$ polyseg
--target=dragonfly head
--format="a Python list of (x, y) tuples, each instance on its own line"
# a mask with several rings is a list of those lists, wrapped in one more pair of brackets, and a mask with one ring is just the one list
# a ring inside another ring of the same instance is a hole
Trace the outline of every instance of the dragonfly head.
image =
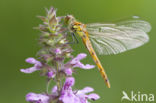
[(75, 18), (71, 15), (67, 15), (65, 18), (65, 24), (67, 25), (71, 25), (75, 20)]
[(76, 19), (71, 15), (69, 15), (65, 17), (65, 21), (71, 31), (74, 32), (78, 33), (81, 37), (82, 36), (84, 31), (86, 31), (86, 25), (76, 21)]

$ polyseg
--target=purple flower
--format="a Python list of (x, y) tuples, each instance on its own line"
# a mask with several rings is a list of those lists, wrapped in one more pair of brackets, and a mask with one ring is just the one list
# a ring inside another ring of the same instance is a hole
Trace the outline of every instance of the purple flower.
[(57, 86), (55, 86), (53, 87), (51, 92), (53, 93), (51, 94), (57, 94)]
[(65, 72), (67, 76), (71, 76), (73, 71), (72, 70), (71, 68), (68, 68), (63, 71)]
[(49, 96), (48, 96), (44, 94), (38, 94), (32, 93), (28, 93), (26, 96), (26, 101), (36, 103), (49, 103)]
[(54, 50), (54, 53), (59, 54), (61, 54), (61, 50), (58, 48)]
[(87, 64), (85, 65), (80, 62), (80, 60), (84, 59), (87, 55), (85, 53), (81, 53), (77, 55), (78, 56), (74, 58), (69, 62), (66, 64), (70, 64), (74, 66), (72, 67), (78, 67), (84, 69), (91, 69), (95, 67), (94, 65)]
[(61, 92), (61, 97), (60, 95), (59, 100), (63, 102), (64, 103), (80, 103), (78, 102), (79, 100), (73, 92), (72, 89), (73, 84), (74, 86), (75, 80), (73, 77), (68, 77), (68, 79), (67, 77)]
[(20, 69), (21, 72), (27, 73), (31, 73), (41, 69), (42, 65), (41, 62), (40, 62), (33, 58), (30, 58), (26, 59), (26, 62), (32, 64), (34, 64), (34, 66), (26, 69)]
[(76, 80), (72, 77), (68, 77), (65, 82), (61, 92), (61, 97), (60, 95), (59, 100), (63, 102), (64, 103), (88, 103), (88, 99), (92, 100), (96, 100), (100, 98), (97, 94), (93, 93), (92, 93), (88, 95), (86, 94), (95, 90), (92, 89), (94, 88), (89, 87), (85, 87), (85, 88), (81, 90), (75, 91), (72, 90), (72, 86), (74, 85), (75, 81)]
[(72, 77), (68, 77), (68, 79), (67, 77), (63, 87), (63, 90), (67, 90), (67, 89), (72, 87), (75, 83), (75, 79)]
[(47, 72), (48, 79), (49, 78), (54, 78), (55, 76), (55, 72), (51, 71), (49, 72)]
[[(88, 95), (86, 95), (87, 93), (95, 91), (94, 90), (94, 89), (90, 87), (85, 87), (84, 89), (80, 90), (76, 93), (77, 96), (83, 100), (88, 99), (92, 100), (96, 100), (100, 98), (99, 95), (98, 95), (94, 93), (92, 93)], [(85, 102), (84, 101), (84, 103), (85, 103)]]
[(70, 61), (66, 63), (62, 69), (63, 72), (64, 70), (64, 72), (67, 76), (71, 76), (73, 71), (73, 68), (78, 67), (84, 69), (91, 69), (95, 67), (96, 66), (88, 64), (85, 65), (79, 61), (83, 59), (87, 56), (87, 55), (83, 53), (78, 54), (80, 55), (76, 55), (78, 56), (74, 58)]

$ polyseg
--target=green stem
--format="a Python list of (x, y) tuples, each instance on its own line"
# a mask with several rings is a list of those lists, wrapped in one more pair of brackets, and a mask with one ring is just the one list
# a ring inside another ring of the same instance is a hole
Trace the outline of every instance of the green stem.
[(48, 95), (49, 91), (49, 87), (51, 80), (51, 79), (47, 81), (46, 92)]
[(61, 89), (60, 81), (61, 82), (60, 78), (59, 69), (59, 64), (60, 63), (56, 62), (56, 70), (57, 68), (56, 81), (58, 82), (56, 82), (58, 90), (59, 93)]

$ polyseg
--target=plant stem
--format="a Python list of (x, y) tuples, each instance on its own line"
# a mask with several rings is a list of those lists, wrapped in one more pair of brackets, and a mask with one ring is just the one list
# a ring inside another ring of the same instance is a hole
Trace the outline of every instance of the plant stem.
[(51, 80), (51, 79), (47, 81), (46, 92), (48, 95), (49, 91), (49, 87)]
[(59, 64), (60, 63), (56, 62), (56, 67), (57, 71), (56, 76), (56, 82), (58, 90), (59, 93), (61, 89), (60, 82), (61, 82), (60, 78), (59, 69)]

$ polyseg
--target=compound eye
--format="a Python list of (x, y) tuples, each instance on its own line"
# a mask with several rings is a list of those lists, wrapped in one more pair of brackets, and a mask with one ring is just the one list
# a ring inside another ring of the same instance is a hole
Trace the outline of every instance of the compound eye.
[(77, 24), (77, 26), (80, 26), (82, 24)]
[(75, 25), (71, 27), (74, 29), (77, 29), (79, 27)]
[(80, 26), (81, 24), (82, 23), (76, 22), (75, 21), (74, 25)]
[(71, 27), (76, 28), (76, 26), (74, 25)]
[(71, 29), (75, 31), (77, 28), (74, 24), (71, 28)]

